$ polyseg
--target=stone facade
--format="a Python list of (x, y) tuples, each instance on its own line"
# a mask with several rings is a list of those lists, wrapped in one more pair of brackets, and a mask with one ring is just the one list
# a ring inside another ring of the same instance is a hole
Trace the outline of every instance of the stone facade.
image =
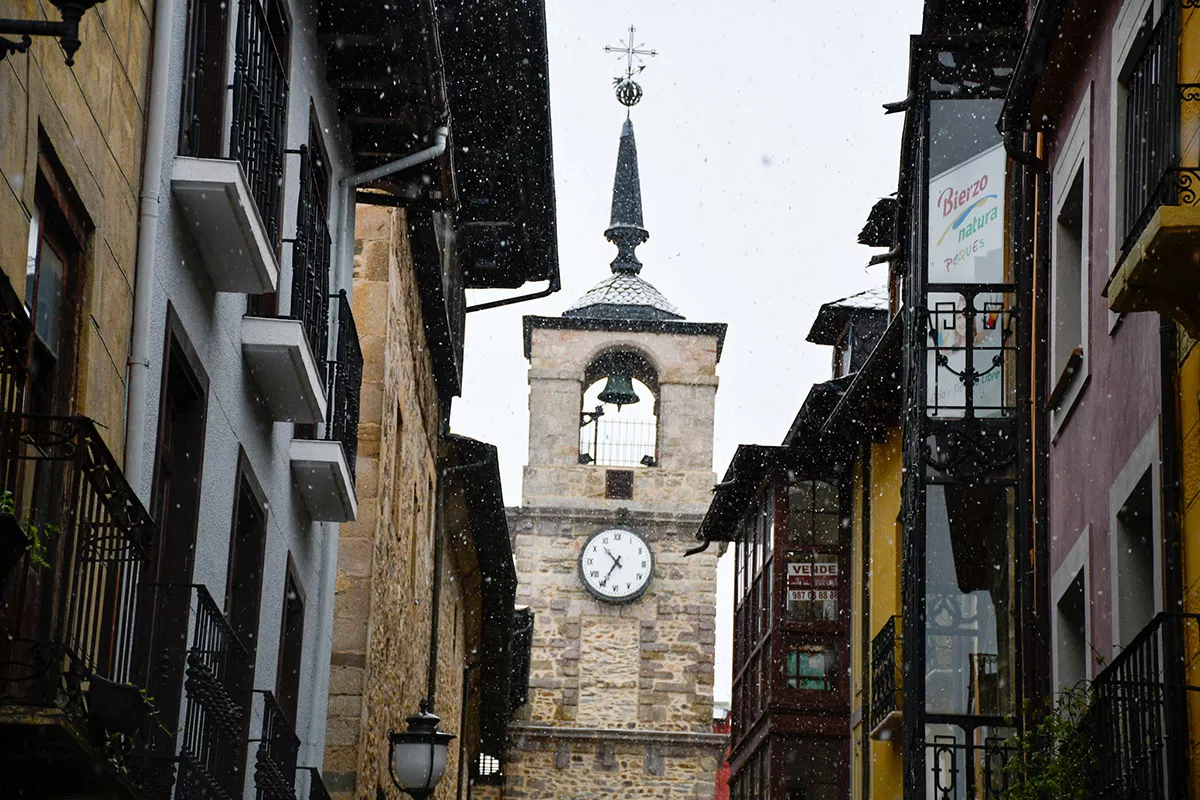
[[(328, 724), (324, 764), (326, 785), (336, 798), (401, 797), (388, 778), (386, 730), (401, 729), (427, 691), (436, 514), (438, 440), (440, 414), (429, 349), (426, 345), (404, 211), (360, 205), (357, 213), (354, 282), (354, 312), (364, 357), (358, 461), (358, 520), (342, 526), (338, 557)], [(441, 583), (435, 712), (443, 718), (443, 729), (459, 732), (463, 667), (475, 642), (468, 640), (468, 631), (478, 631), (478, 571), (471, 555), (447, 541)], [(439, 784), (436, 798), (450, 798), (457, 795), (458, 749), (452, 746), (446, 775)]]
[[(129, 346), (146, 97), (153, 3), (149, 0), (108, 0), (83, 15), (79, 36), (82, 42), (73, 67), (67, 67), (56, 37), (36, 36), (27, 54), (12, 54), (0, 61), (0, 266), (20, 297), (24, 297), (28, 236), (40, 156), (57, 161), (85, 223), (84, 273), (82, 279), (75, 411), (96, 420), (101, 435), (119, 462), (123, 457), (126, 363)], [(0, 17), (56, 21), (60, 15), (50, 3), (33, 0), (0, 0)]]
[[(675, 332), (641, 332), (540, 325), (530, 318), (530, 456), (524, 475), (523, 506), (508, 512), (518, 572), (517, 603), (533, 609), (535, 622), (530, 669), (529, 699), (509, 728), (513, 746), (506, 769), (504, 798), (712, 797), (725, 737), (712, 734), (716, 553), (686, 557), (715, 479), (711, 471), (713, 418), (719, 338), (686, 326)], [(578, 464), (579, 414), (591, 363), (612, 350), (636, 351), (655, 370), (658, 466), (633, 468), (633, 499), (606, 499), (606, 466)], [(622, 606), (600, 601), (586, 590), (577, 572), (580, 549), (590, 534), (609, 527), (628, 528), (645, 537), (655, 556), (653, 579), (640, 599)]]

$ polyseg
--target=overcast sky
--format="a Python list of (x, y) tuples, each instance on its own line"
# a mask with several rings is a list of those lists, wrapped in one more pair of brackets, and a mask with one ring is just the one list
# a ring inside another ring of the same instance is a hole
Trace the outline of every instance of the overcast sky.
[[(506, 504), (520, 504), (522, 467), (527, 456), (528, 386), (521, 336), (522, 315), (558, 315), (589, 288), (607, 276), (615, 250), (605, 239), (618, 140), (625, 110), (613, 99), (611, 83), (624, 64), (602, 48), (627, 38), (628, 25), (637, 26), (636, 41), (659, 51), (639, 78), (646, 95), (632, 113), (639, 151), (645, 222), (652, 238), (638, 250), (644, 278), (663, 292), (690, 321), (729, 323), (717, 397), (714, 470), (722, 474), (739, 443), (779, 444), (812, 383), (830, 378), (830, 351), (803, 341), (821, 303), (885, 283), (886, 267), (864, 268), (872, 252), (855, 241), (872, 203), (896, 189), (901, 115), (884, 116), (880, 104), (904, 99), (910, 34), (920, 29), (920, 0), (839, 0), (830, 4), (791, 0), (744, 0), (737, 4), (707, 0), (547, 0), (561, 292), (541, 300), (468, 316), (464, 392), (452, 411), (452, 430), (499, 446)], [(730, 697), (728, 564), (722, 564), (715, 694), (719, 701)], [(496, 298), (493, 293), (474, 293), (473, 302)]]

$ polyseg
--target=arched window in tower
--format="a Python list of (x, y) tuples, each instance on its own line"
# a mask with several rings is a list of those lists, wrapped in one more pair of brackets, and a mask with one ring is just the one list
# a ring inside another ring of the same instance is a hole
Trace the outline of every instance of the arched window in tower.
[(592, 362), (585, 375), (580, 418), (579, 463), (600, 466), (653, 467), (658, 465), (657, 437), (658, 421), (658, 377), (649, 361), (634, 350), (616, 350), (604, 353)]

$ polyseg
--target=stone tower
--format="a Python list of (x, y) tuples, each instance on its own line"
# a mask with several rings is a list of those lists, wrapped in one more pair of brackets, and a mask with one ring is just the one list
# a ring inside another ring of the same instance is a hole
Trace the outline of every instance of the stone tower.
[(632, 124), (626, 120), (620, 139), (610, 225), (604, 235), (619, 249), (609, 276), (559, 317), (525, 317), (524, 348), (530, 363), (529, 462), (525, 469), (521, 508), (509, 510), (518, 570), (518, 603), (534, 611), (534, 629), (528, 699), (510, 730), (513, 745), (506, 771), (504, 797), (585, 799), (647, 797), (711, 798), (726, 737), (712, 734), (716, 553), (684, 557), (711, 498), (714, 405), (725, 325), (689, 322), (644, 278), (634, 249), (650, 236), (643, 224), (636, 146)]

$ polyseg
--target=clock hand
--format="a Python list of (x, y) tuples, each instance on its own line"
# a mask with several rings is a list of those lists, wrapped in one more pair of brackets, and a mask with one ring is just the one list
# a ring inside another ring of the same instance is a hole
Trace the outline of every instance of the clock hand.
[(611, 575), (614, 570), (619, 566), (619, 560), (614, 559), (614, 563), (606, 575), (604, 579), (600, 581), (599, 586), (604, 587), (608, 579)]

